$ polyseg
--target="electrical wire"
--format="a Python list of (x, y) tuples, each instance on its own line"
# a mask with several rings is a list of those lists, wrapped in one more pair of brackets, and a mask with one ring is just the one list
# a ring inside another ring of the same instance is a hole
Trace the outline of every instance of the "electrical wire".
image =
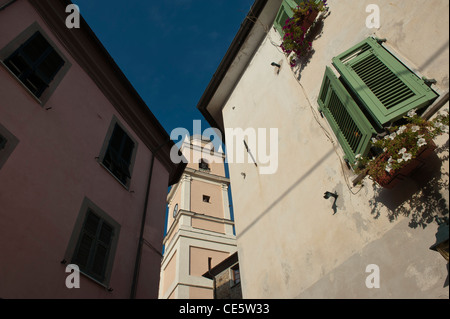
[[(346, 164), (344, 163), (336, 145), (335, 140), (332, 135), (322, 124), (312, 104), (304, 87), (301, 82), (297, 77), (294, 70), (291, 69), (293, 77), (297, 82), (301, 88), (303, 93), (306, 98), (312, 114), (316, 122), (322, 130), (322, 131), (331, 143), (334, 151), (338, 158), (340, 163), (342, 175), (345, 181), (346, 185), (348, 189), (352, 195), (357, 195), (362, 189), (364, 185), (360, 186), (356, 191), (352, 190), (356, 187), (352, 187), (348, 179), (345, 169)], [(281, 50), (280, 45), (273, 40), (270, 34), (270, 27), (262, 23), (259, 18), (252, 16), (253, 17), (247, 16), (246, 18), (253, 22), (254, 24), (258, 23), (262, 28), (266, 34), (266, 37), (273, 46), (276, 47), (279, 52), (283, 53), (284, 58), (288, 63), (288, 56)], [(318, 17), (323, 20), (324, 15)]]

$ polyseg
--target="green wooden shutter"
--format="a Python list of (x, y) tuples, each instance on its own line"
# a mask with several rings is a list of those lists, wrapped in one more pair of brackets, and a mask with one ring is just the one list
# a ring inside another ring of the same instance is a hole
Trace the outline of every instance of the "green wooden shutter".
[(325, 73), (318, 99), (319, 106), (329, 123), (339, 142), (343, 149), (347, 159), (351, 162), (355, 162), (355, 155), (360, 154), (363, 156), (367, 155), (370, 147), (370, 139), (376, 132), (361, 110), (331, 69), (332, 68), (326, 67)]
[(297, 1), (291, 0), (284, 0), (281, 5), (276, 17), (274, 24), (274, 26), (280, 35), (283, 37), (285, 33), (283, 30), (283, 28), (287, 19), (293, 17), (293, 12), (292, 8), (295, 8), (298, 4), (298, 0)]
[(381, 127), (388, 123), (396, 120), (400, 118), (410, 110), (417, 109), (428, 106), (439, 96), (419, 78), (399, 61), (373, 38), (368, 38), (345, 52), (334, 58), (333, 59), (333, 64), (341, 75), (343, 79), (352, 91), (359, 99), (365, 108), (375, 120), (377, 124)]

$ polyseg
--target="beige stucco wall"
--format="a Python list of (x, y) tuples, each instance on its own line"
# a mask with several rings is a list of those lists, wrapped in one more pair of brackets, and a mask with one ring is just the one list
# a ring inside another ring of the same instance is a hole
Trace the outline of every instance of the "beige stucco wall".
[(189, 299), (212, 299), (213, 297), (213, 289), (211, 288), (205, 288), (193, 287), (189, 287)]
[(219, 263), (229, 256), (229, 252), (217, 251), (203, 248), (199, 247), (195, 247), (191, 246), (190, 249), (190, 261), (189, 274), (193, 276), (201, 276), (208, 271), (208, 258), (212, 258), (211, 261), (211, 268), (215, 267)]
[[(381, 29), (375, 30), (365, 28), (366, 6), (374, 1), (329, 0), (330, 14), (325, 20), (321, 35), (312, 43), (316, 53), (301, 74), (300, 84), (290, 69), (287, 61), (277, 46), (280, 42), (278, 34), (272, 29), (234, 90), (223, 110), (225, 128), (278, 128), (278, 171), (271, 175), (260, 175), (254, 164), (229, 164), (243, 292), (243, 298), (448, 298), (448, 287), (444, 287), (447, 276), (447, 263), (439, 254), (428, 249), (434, 242), (437, 226), (432, 219), (433, 214), (448, 214), (448, 134), (436, 140), (440, 147), (425, 166), (392, 190), (377, 189), (366, 177), (363, 188), (349, 186), (355, 175), (342, 163), (342, 152), (327, 122), (318, 115), (316, 102), (325, 67), (331, 65), (331, 58), (373, 34), (388, 40), (386, 45), (398, 53), (424, 76), (437, 79), (436, 89), (442, 92), (448, 90), (448, 1), (376, 1), (381, 10)], [(366, 288), (366, 266), (376, 264), (380, 267), (381, 287), (372, 289)], [(332, 199), (325, 200), (322, 195), (327, 191), (339, 193), (336, 214), (332, 209)], [(279, 73), (271, 66), (271, 62), (283, 63)], [(324, 130), (333, 137), (328, 138)]]
[(176, 277), (177, 261), (177, 256), (176, 252), (175, 252), (167, 264), (163, 270), (162, 268), (162, 270), (164, 274), (162, 285), (162, 291), (166, 292), (170, 286), (174, 281)]
[[(211, 216), (220, 218), (224, 218), (222, 192), (221, 185), (217, 183), (211, 183), (203, 181), (196, 179), (194, 179), (191, 184), (191, 210), (197, 213), (210, 215)], [(210, 202), (204, 202), (203, 200), (203, 195), (210, 196)]]

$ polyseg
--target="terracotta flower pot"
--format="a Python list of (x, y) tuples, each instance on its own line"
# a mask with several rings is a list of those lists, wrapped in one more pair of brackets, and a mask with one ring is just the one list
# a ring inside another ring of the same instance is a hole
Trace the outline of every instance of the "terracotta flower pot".
[(424, 163), (426, 158), (432, 154), (436, 148), (436, 144), (431, 140), (418, 154), (414, 159), (410, 160), (407, 164), (396, 170), (389, 173), (385, 171), (383, 175), (375, 180), (378, 184), (384, 188), (391, 189), (395, 187), (399, 182), (409, 175)]
[(303, 28), (306, 30), (308, 30), (314, 22), (316, 18), (317, 17), (319, 12), (316, 10), (314, 10), (308, 14), (305, 18), (302, 24), (302, 28)]

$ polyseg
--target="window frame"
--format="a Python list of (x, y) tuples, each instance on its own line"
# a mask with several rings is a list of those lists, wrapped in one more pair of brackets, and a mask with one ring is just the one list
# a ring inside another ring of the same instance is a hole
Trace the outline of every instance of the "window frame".
[[(97, 159), (98, 163), (110, 173), (125, 189), (129, 190), (132, 178), (133, 172), (138, 146), (138, 144), (136, 140), (128, 131), (119, 121), (117, 117), (114, 114), (111, 121), (98, 157)], [(127, 178), (125, 183), (118, 177), (114, 174), (104, 162), (106, 156), (109, 148), (111, 139), (114, 133), (116, 125), (120, 127), (126, 135), (134, 144), (133, 150), (132, 151), (129, 165), (128, 169), (130, 178)]]
[(3, 138), (4, 142), (2, 142), (3, 146), (0, 150), (0, 169), (1, 169), (8, 159), (18, 144), (19, 142), (18, 138), (15, 136), (7, 129), (0, 123), (0, 134)]
[(121, 226), (115, 220), (96, 205), (89, 198), (85, 197), (83, 201), (74, 226), (66, 251), (64, 259), (68, 261), (72, 264), (75, 264), (75, 256), (84, 230), (84, 226), (88, 213), (91, 212), (101, 219), (101, 221), (110, 225), (113, 230), (111, 238), (111, 241), (108, 252), (108, 256), (106, 259), (106, 263), (102, 277), (100, 277), (91, 272), (87, 269), (79, 266), (80, 272), (87, 277), (104, 287), (108, 288), (111, 277), (114, 261), (119, 239)]
[[(72, 65), (68, 59), (55, 44), (43, 29), (37, 22), (35, 22), (13, 39), (4, 47), (0, 49), (0, 64), (12, 77), (16, 79), (25, 90), (27, 92), (31, 95), (36, 102), (42, 106), (46, 104), (69, 70)], [(38, 98), (16, 75), (4, 62), (9, 57), (30, 39), (36, 32), (39, 32), (64, 62), (64, 64), (49, 83), (49, 85)]]
[(211, 168), (210, 170), (210, 166), (208, 162), (208, 161), (202, 158), (201, 160), (200, 158), (199, 166), (199, 170), (202, 171), (206, 172), (210, 172)]
[[(232, 287), (241, 283), (241, 279), (240, 272), (239, 263), (236, 264), (230, 267), (231, 287), (232, 285)], [(236, 279), (236, 272), (239, 274), (238, 279)]]

